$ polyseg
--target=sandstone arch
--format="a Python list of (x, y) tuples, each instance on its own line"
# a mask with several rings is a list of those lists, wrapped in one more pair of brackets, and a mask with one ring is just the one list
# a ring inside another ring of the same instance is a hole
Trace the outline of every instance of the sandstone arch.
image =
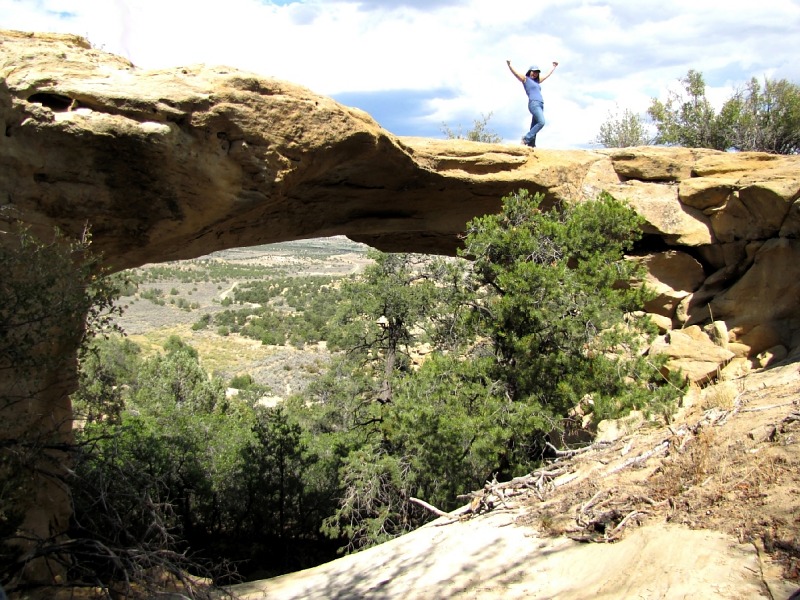
[[(646, 233), (661, 248), (656, 277), (664, 294), (656, 309), (664, 329), (706, 323), (711, 315), (724, 325), (731, 354), (748, 361), (778, 344), (790, 352), (800, 344), (800, 277), (795, 277), (800, 260), (800, 159), (759, 154), (729, 154), (697, 149), (656, 148), (592, 151), (531, 151), (523, 146), (395, 137), (384, 130), (366, 113), (339, 104), (299, 86), (226, 67), (191, 66), (158, 71), (142, 71), (124, 59), (97, 50), (78, 36), (0, 31), (0, 232), (16, 220), (43, 232), (55, 226), (75, 235), (90, 225), (94, 243), (110, 267), (117, 270), (148, 263), (199, 256), (219, 249), (338, 234), (390, 251), (453, 253), (465, 223), (474, 216), (498, 209), (501, 196), (520, 187), (543, 192), (550, 201), (590, 198), (602, 190), (629, 199), (647, 220)], [(69, 507), (64, 491), (39, 489), (40, 499), (25, 524), (37, 536), (62, 531)], [(37, 397), (27, 427), (41, 428), (68, 412), (73, 376), (61, 373), (60, 385)], [(8, 419), (1, 419), (0, 437), (13, 438)], [(64, 349), (64, 365), (74, 365), (74, 349)]]

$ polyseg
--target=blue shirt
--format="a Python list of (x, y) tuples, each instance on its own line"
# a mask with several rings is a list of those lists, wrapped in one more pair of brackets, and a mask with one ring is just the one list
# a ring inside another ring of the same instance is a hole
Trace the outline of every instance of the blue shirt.
[(527, 75), (523, 84), (526, 92), (530, 101), (535, 101), (539, 102), (543, 104), (543, 98), (541, 92), (541, 87), (539, 82), (528, 76)]

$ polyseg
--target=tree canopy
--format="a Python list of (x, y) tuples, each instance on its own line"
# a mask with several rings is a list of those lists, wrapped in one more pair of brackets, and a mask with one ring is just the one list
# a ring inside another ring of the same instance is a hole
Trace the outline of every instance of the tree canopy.
[(775, 80), (765, 77), (762, 84), (756, 77), (735, 91), (717, 113), (708, 98), (703, 73), (690, 69), (680, 81), (681, 89), (669, 91), (665, 100), (653, 98), (647, 112), (655, 131), (654, 137), (647, 134), (648, 124), (643, 117), (627, 109), (612, 115), (601, 126), (594, 142), (611, 147), (653, 144), (674, 145), (721, 150), (760, 151), (778, 154), (797, 154), (800, 150), (800, 86), (785, 79)]
[(601, 125), (598, 133), (593, 142), (609, 148), (621, 148), (625, 147), (649, 145), (653, 143), (653, 139), (647, 129), (647, 125), (641, 116), (626, 108), (621, 111), (610, 112), (606, 121)]
[[(75, 431), (74, 466), (69, 477), (75, 510), (70, 532), (83, 545), (73, 544), (72, 574), (93, 585), (133, 577), (147, 587), (152, 568), (207, 574), (197, 565), (237, 561), (243, 571), (277, 574), (331, 559), (333, 550), (355, 551), (415, 529), (431, 515), (410, 499), (418, 497), (449, 511), (459, 505), (458, 495), (482, 487), (487, 478), (505, 479), (530, 472), (545, 458), (549, 442), (558, 443), (563, 432), (576, 426), (568, 415), (579, 404), (588, 408), (594, 421), (620, 416), (635, 408), (656, 414), (667, 414), (680, 390), (662, 379), (659, 360), (641, 351), (651, 332), (648, 320), (634, 316), (649, 291), (630, 282), (642, 279), (637, 262), (626, 259), (641, 236), (641, 220), (629, 206), (604, 194), (591, 201), (545, 205), (545, 197), (522, 190), (504, 197), (501, 211), (468, 222), (460, 258), (372, 252), (372, 262), (361, 275), (312, 285), (324, 298), (325, 322), (314, 326), (314, 336), (323, 335), (334, 353), (329, 369), (277, 408), (265, 408), (252, 378), (238, 374), (239, 395), (228, 396), (225, 382), (205, 372), (192, 346), (172, 336), (159, 352), (145, 355), (130, 341), (117, 337), (96, 340), (81, 362), (80, 389), (72, 398), (83, 425)], [(272, 344), (272, 315), (218, 310), (213, 321)], [(292, 289), (299, 293), (292, 303), (314, 313), (316, 303), (282, 280), (257, 282), (243, 290), (253, 302), (268, 304), (271, 290)], [(99, 558), (95, 550), (102, 546), (110, 553)], [(223, 571), (216, 581), (226, 581), (231, 573)], [(294, 336), (281, 328), (283, 342)]]
[(473, 127), (464, 133), (460, 124), (457, 131), (452, 130), (445, 122), (442, 126), (442, 131), (448, 139), (462, 139), (470, 141), (489, 143), (500, 143), (502, 140), (501, 136), (489, 128), (488, 124), (492, 116), (492, 111), (487, 114), (481, 114), (481, 116), (473, 121)]

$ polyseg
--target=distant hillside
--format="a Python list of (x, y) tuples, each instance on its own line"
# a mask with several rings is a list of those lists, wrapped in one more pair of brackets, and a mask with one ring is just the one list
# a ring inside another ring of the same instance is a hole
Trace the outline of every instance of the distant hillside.
[(236, 308), (237, 304), (224, 305), (240, 283), (277, 277), (297, 277), (324, 276), (336, 278), (360, 272), (368, 262), (366, 255), (368, 247), (340, 236), (329, 238), (305, 240), (221, 251), (196, 259), (143, 266), (125, 273), (136, 284), (120, 302), (128, 307), (117, 321), (130, 338), (147, 352), (160, 351), (163, 344), (171, 335), (178, 335), (197, 350), (205, 370), (228, 380), (239, 374), (249, 373), (257, 384), (268, 385), (273, 395), (283, 396), (300, 391), (327, 363), (329, 356), (323, 345), (303, 347), (264, 345), (258, 341), (234, 334), (220, 335), (214, 326), (198, 330), (191, 328), (206, 315), (212, 316), (230, 308)]

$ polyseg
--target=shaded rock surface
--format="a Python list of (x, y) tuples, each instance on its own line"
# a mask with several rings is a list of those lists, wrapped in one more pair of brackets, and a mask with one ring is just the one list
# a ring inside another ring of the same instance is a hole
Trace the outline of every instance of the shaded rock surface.
[[(232, 587), (245, 600), (352, 598), (563, 599), (616, 598), (671, 599), (698, 598), (787, 600), (800, 590), (790, 556), (785, 563), (764, 546), (771, 539), (795, 539), (800, 497), (796, 492), (800, 479), (800, 401), (797, 363), (751, 375), (747, 380), (719, 384), (695, 391), (696, 402), (678, 413), (669, 426), (654, 427), (636, 415), (617, 424), (618, 430), (604, 441), (541, 468), (555, 475), (546, 485), (536, 486), (529, 481), (512, 496), (510, 487), (492, 511), (454, 521), (443, 518), (385, 544), (303, 571)], [(613, 526), (597, 532), (596, 525), (611, 517)], [(626, 535), (614, 539), (618, 526)], [(762, 469), (773, 469), (766, 478)]]
[[(458, 599), (524, 599), (649, 598), (678, 599), (694, 596), (719, 600), (767, 598), (758, 576), (758, 554), (753, 546), (737, 545), (731, 537), (718, 533), (665, 525), (640, 528), (628, 538), (614, 545), (584, 545), (566, 538), (548, 538), (514, 524), (515, 513), (501, 513), (471, 522), (439, 526), (432, 524), (372, 549), (308, 570), (273, 579), (236, 586), (233, 591), (243, 600), (310, 600), (379, 598), (385, 600), (414, 598), (419, 600)], [(662, 563), (664, 556), (670, 556), (669, 565)]]

